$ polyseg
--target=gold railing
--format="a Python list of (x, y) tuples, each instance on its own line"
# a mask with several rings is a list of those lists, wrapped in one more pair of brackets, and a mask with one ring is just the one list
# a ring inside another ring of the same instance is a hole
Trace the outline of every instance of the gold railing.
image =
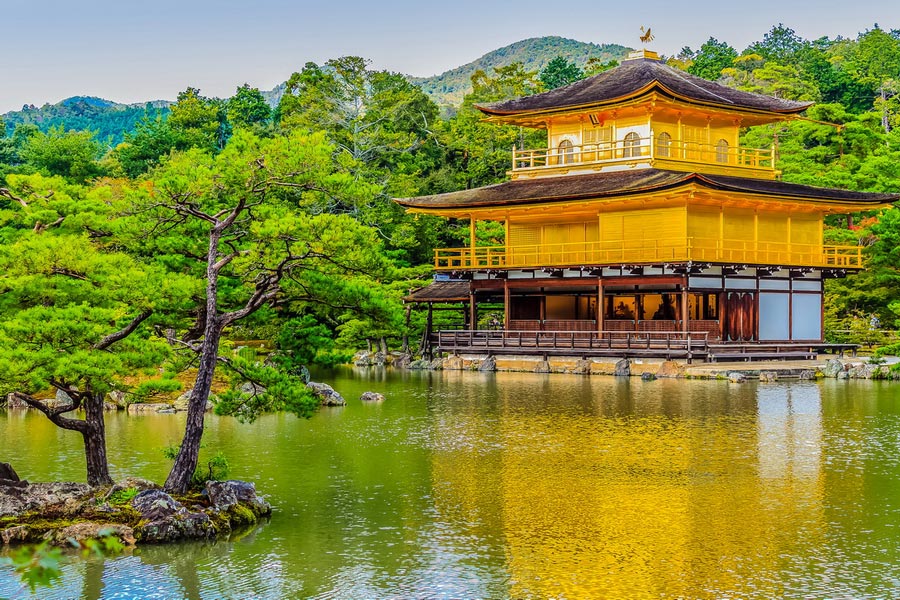
[(735, 240), (707, 238), (671, 238), (637, 242), (633, 240), (559, 243), (534, 245), (439, 249), (435, 250), (435, 268), (439, 270), (511, 268), (529, 268), (642, 263), (658, 263), (687, 261), (740, 263), (770, 265), (849, 268), (863, 268), (862, 246), (827, 246), (812, 244)]
[(671, 140), (667, 141), (652, 135), (650, 137), (594, 143), (552, 148), (518, 150), (513, 148), (512, 171), (551, 168), (562, 168), (581, 165), (625, 162), (643, 159), (654, 159), (768, 170), (774, 170), (773, 149), (758, 149)]

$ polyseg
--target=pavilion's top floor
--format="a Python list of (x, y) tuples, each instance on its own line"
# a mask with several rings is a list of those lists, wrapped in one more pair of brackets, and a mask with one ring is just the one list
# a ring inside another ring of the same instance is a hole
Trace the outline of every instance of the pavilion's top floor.
[(715, 174), (770, 179), (776, 178), (773, 148), (750, 148), (739, 145), (739, 135), (743, 127), (783, 120), (807, 108), (809, 104), (735, 90), (675, 69), (659, 61), (653, 52), (639, 51), (636, 57), (609, 71), (546, 93), (477, 107), (487, 115), (487, 121), (548, 130), (547, 147), (513, 150), (511, 178), (535, 177), (647, 167)]

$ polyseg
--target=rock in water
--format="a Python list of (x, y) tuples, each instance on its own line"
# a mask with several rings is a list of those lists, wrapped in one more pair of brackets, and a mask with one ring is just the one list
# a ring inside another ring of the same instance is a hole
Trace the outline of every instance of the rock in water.
[(28, 404), (12, 393), (7, 394), (6, 407), (10, 409), (28, 408)]
[(360, 400), (364, 402), (383, 402), (385, 399), (384, 395), (379, 393), (369, 391), (371, 392), (366, 392), (361, 395)]
[(209, 516), (203, 512), (191, 513), (179, 502), (161, 490), (145, 490), (137, 494), (132, 501), (132, 506), (141, 516), (142, 523), (136, 533), (140, 541), (153, 543), (168, 542), (186, 539), (213, 539), (217, 534)]
[(10, 481), (15, 482), (19, 482), (20, 478), (12, 466), (8, 463), (0, 462), (0, 480)]
[(58, 389), (53, 400), (45, 400), (44, 404), (53, 409), (62, 408), (68, 406), (72, 406), (74, 402), (72, 398), (65, 392)]
[(653, 381), (656, 379), (656, 375), (654, 373), (650, 372), (645, 372), (640, 375), (642, 376), (641, 377), (642, 381)]
[(405, 353), (401, 353), (394, 356), (391, 363), (393, 367), (398, 368), (409, 368), (409, 366), (413, 360), (411, 355)]
[(775, 382), (778, 380), (778, 376), (777, 372), (773, 371), (761, 371), (759, 374), (759, 382)]
[(206, 492), (210, 500), (211, 505), (215, 510), (226, 511), (239, 503), (248, 506), (257, 516), (270, 514), (272, 509), (270, 504), (258, 495), (253, 483), (235, 480), (226, 481), (210, 481), (206, 483)]
[(630, 377), (631, 373), (630, 365), (632, 365), (628, 359), (622, 359), (617, 361), (615, 365), (614, 376), (623, 377)]
[(484, 372), (491, 372), (496, 371), (496, 357), (490, 356), (482, 361), (480, 365), (478, 366), (478, 370)]
[(128, 414), (147, 413), (155, 413), (163, 411), (168, 411), (172, 409), (172, 405), (164, 403), (133, 403), (128, 406)]
[(550, 373), (551, 369), (548, 361), (541, 361), (536, 364), (534, 371), (536, 373)]
[(309, 382), (306, 387), (311, 390), (313, 394), (319, 398), (321, 406), (342, 406), (347, 404), (344, 398), (329, 385), (324, 383), (313, 382)]
[(180, 395), (178, 397), (173, 404), (173, 408), (178, 411), (184, 411), (188, 410), (190, 399), (193, 392), (193, 388), (186, 391)]
[(588, 359), (581, 359), (577, 361), (576, 365), (572, 371), (573, 374), (586, 375), (590, 375), (592, 366), (592, 361)]
[(127, 396), (125, 392), (115, 390), (108, 393), (107, 397), (110, 402), (115, 405), (117, 409), (126, 410), (128, 404), (127, 400)]
[(733, 383), (742, 383), (746, 381), (746, 376), (739, 372), (732, 372), (727, 375), (729, 381)]
[(827, 361), (823, 370), (825, 377), (829, 377), (834, 378), (838, 377), (839, 373), (844, 372), (844, 364), (838, 359), (834, 358)]
[(451, 355), (446, 358), (443, 363), (443, 369), (448, 370), (461, 370), (465, 368), (465, 364), (463, 359), (456, 355)]
[(684, 377), (686, 369), (685, 366), (675, 361), (667, 360), (661, 364), (656, 374), (656, 377), (661, 378), (679, 378)]

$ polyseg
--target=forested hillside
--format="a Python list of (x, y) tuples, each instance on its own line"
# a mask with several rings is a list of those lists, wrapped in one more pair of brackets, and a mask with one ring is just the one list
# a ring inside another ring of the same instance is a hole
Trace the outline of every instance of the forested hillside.
[[(546, 133), (484, 123), (474, 104), (542, 92), (614, 66), (608, 54), (570, 56), (567, 41), (561, 43), (544, 49), (548, 58), (542, 70), (520, 62), (475, 70), (469, 79), (471, 88), (449, 117), (423, 89), (399, 74), (373, 69), (363, 57), (341, 57), (320, 65), (309, 62), (288, 79), (276, 109), (260, 90), (243, 85), (227, 100), (209, 98), (193, 87), (182, 92), (167, 114), (141, 115), (133, 131), (114, 147), (90, 133), (10, 121), (0, 142), (0, 242), (18, 257), (32, 256), (33, 276), (56, 282), (40, 294), (0, 294), (0, 324), (14, 322), (27, 302), (38, 302), (41, 323), (52, 323), (47, 297), (54, 285), (83, 276), (91, 260), (103, 261), (113, 250), (153, 271), (161, 284), (153, 288), (153, 333), (178, 336), (191, 349), (203, 330), (209, 224), (237, 209), (217, 255), (221, 303), (242, 316), (230, 325), (225, 337), (272, 340), (287, 370), (309, 362), (337, 360), (347, 352), (375, 341), (394, 348), (413, 344), (422, 332), (421, 316), (402, 305), (401, 297), (430, 277), (434, 248), (458, 245), (468, 236), (467, 224), (405, 214), (391, 199), (488, 185), (505, 179), (513, 144), (542, 148)], [(805, 40), (780, 24), (742, 51), (711, 38), (697, 50), (685, 48), (668, 62), (695, 74), (746, 90), (817, 103), (801, 119), (745, 130), (743, 144), (758, 148), (776, 146), (785, 181), (881, 192), (900, 192), (900, 32), (874, 28), (851, 38)], [(900, 209), (832, 219), (827, 241), (865, 244), (870, 268), (859, 276), (829, 282), (826, 330), (866, 328), (874, 314), (885, 327), (900, 329)], [(503, 227), (478, 229), (480, 242), (503, 244)], [(77, 110), (110, 109), (104, 103), (81, 98)], [(93, 301), (89, 289), (76, 301), (88, 311)], [(121, 318), (99, 311), (100, 324)], [(618, 52), (619, 47), (591, 46), (598, 52)], [(524, 52), (525, 43), (508, 53)]]
[(52, 105), (48, 104), (38, 107), (32, 105), (24, 106), (22, 110), (9, 112), (2, 117), (8, 128), (14, 128), (18, 125), (34, 125), (41, 131), (46, 132), (53, 128), (61, 127), (66, 130), (93, 132), (98, 140), (113, 146), (123, 141), (125, 134), (133, 131), (142, 119), (166, 115), (170, 102), (156, 101), (139, 104), (125, 105), (94, 97), (76, 96)]
[(495, 50), (469, 63), (431, 77), (410, 78), (421, 88), (439, 105), (457, 105), (461, 103), (465, 95), (472, 91), (471, 76), (478, 71), (490, 72), (494, 69), (518, 63), (530, 71), (542, 71), (553, 58), (562, 56), (583, 70), (590, 58), (604, 62), (622, 59), (630, 49), (616, 44), (601, 44), (587, 43), (556, 36), (548, 36), (523, 40)]

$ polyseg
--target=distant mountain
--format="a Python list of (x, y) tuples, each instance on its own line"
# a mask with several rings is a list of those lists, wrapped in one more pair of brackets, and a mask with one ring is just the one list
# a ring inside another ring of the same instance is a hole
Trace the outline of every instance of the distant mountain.
[[(555, 36), (550, 36), (523, 40), (493, 51), (472, 62), (432, 77), (409, 77), (410, 81), (421, 87), (434, 101), (443, 106), (458, 106), (471, 88), (471, 75), (479, 68), (492, 75), (495, 68), (521, 61), (527, 70), (539, 71), (553, 58), (561, 56), (582, 66), (592, 57), (605, 61), (622, 59), (630, 49), (616, 44), (592, 44)], [(132, 132), (143, 118), (167, 115), (172, 102), (161, 100), (132, 104), (121, 104), (100, 98), (87, 96), (74, 96), (52, 105), (46, 104), (40, 107), (29, 105), (3, 115), (9, 134), (19, 123), (34, 124), (43, 131), (62, 125), (66, 130), (94, 131), (101, 142), (114, 146), (122, 141), (126, 133)], [(270, 90), (261, 92), (271, 107), (276, 108), (287, 86), (284, 82)]]
[(266, 101), (272, 109), (277, 108), (286, 89), (286, 82), (282, 82), (270, 91), (260, 91)]
[(154, 118), (158, 115), (165, 116), (168, 112), (171, 102), (161, 100), (132, 104), (120, 104), (97, 97), (75, 96), (52, 105), (48, 104), (38, 107), (31, 105), (24, 106), (21, 111), (12, 111), (2, 116), (9, 134), (19, 124), (35, 124), (42, 132), (54, 127), (62, 126), (67, 130), (86, 130), (96, 132), (97, 139), (112, 146), (122, 142), (125, 134), (134, 130), (139, 122), (145, 117)]
[(593, 44), (556, 36), (546, 36), (523, 40), (493, 51), (469, 63), (435, 76), (424, 78), (409, 78), (418, 85), (439, 105), (458, 105), (463, 101), (463, 96), (471, 91), (471, 75), (480, 69), (491, 75), (494, 68), (506, 66), (515, 62), (521, 62), (528, 71), (541, 71), (554, 57), (561, 56), (581, 67), (593, 56), (605, 62), (624, 58), (631, 49), (617, 44)]

